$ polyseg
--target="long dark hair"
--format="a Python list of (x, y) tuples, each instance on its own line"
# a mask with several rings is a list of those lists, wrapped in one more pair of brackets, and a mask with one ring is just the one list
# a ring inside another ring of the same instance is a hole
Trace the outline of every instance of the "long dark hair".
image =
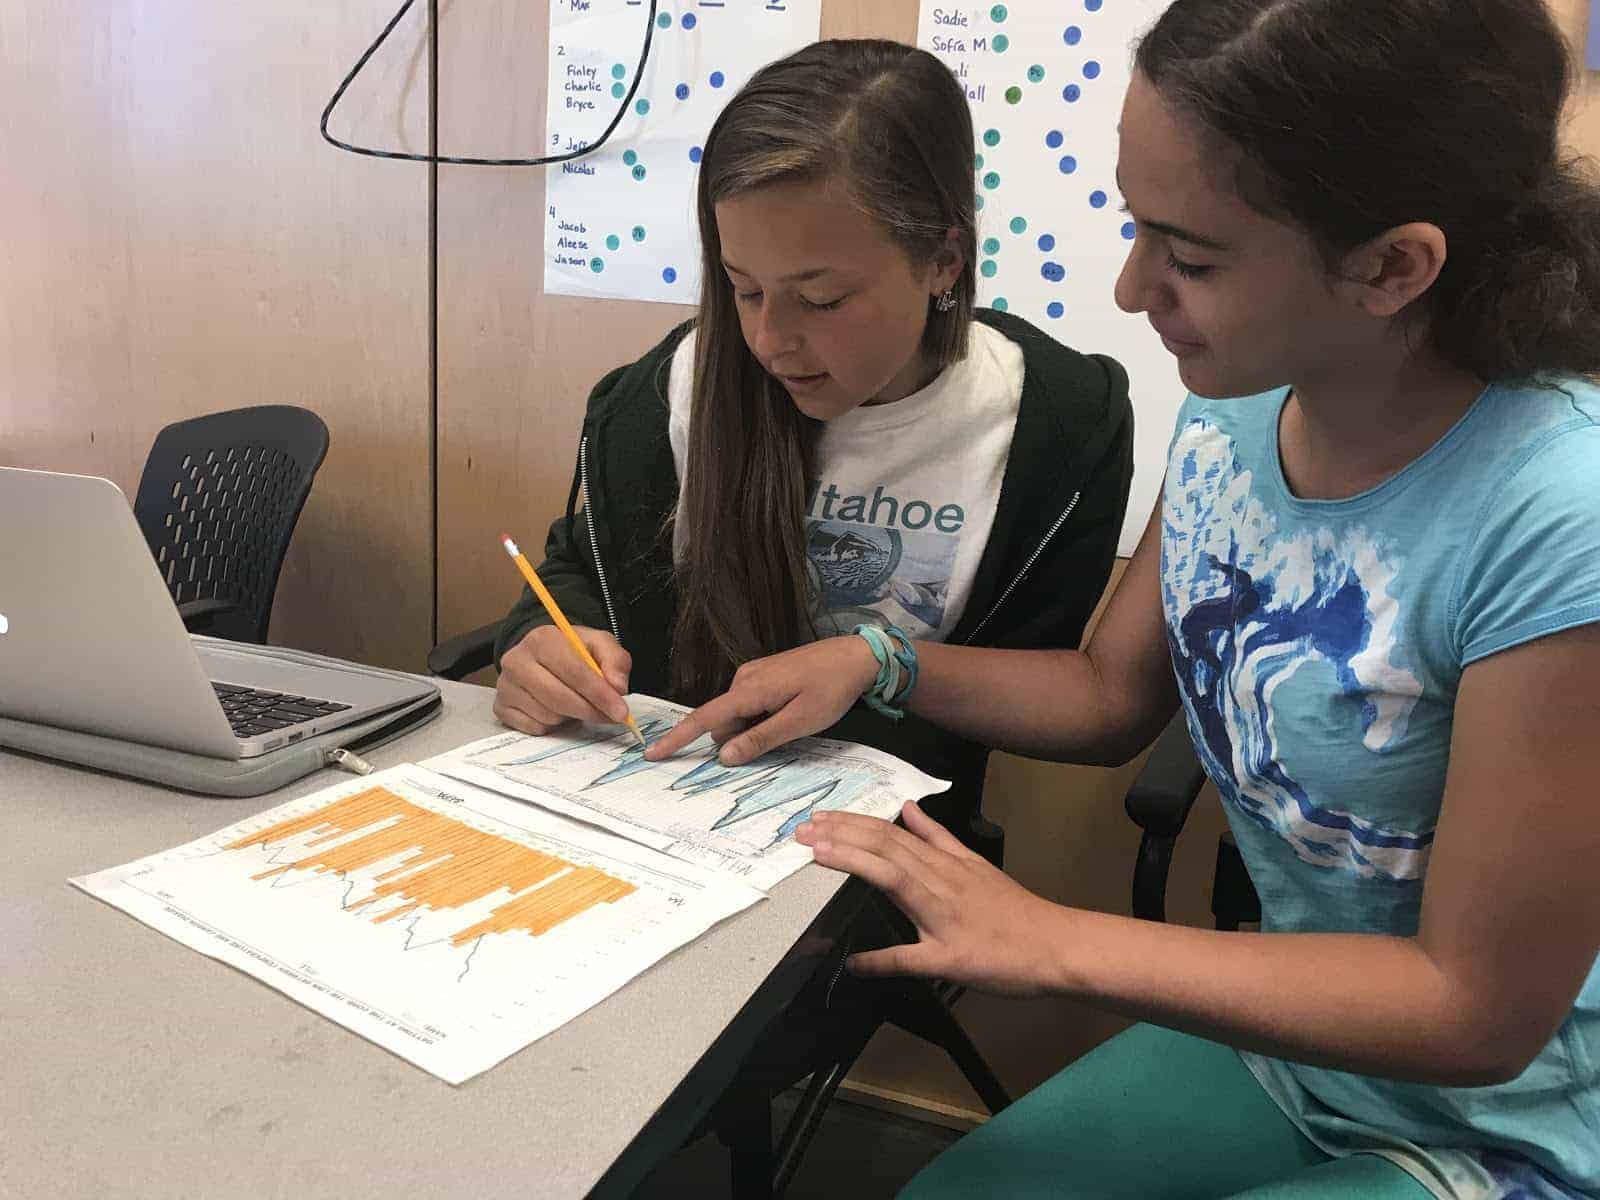
[(677, 520), (689, 523), (684, 557), (677, 565), (679, 604), (673, 651), (673, 685), (680, 698), (698, 699), (723, 689), (740, 663), (798, 644), (813, 632), (805, 544), (806, 489), (813, 467), (816, 426), (763, 370), (742, 339), (732, 286), (725, 275), (714, 205), (730, 196), (776, 183), (832, 179), (918, 264), (933, 262), (953, 227), (960, 235), (965, 263), (948, 312), (930, 306), (920, 350), (940, 370), (964, 355), (975, 301), (975, 206), (972, 126), (964, 92), (949, 70), (933, 55), (899, 43), (875, 40), (821, 41), (762, 69), (725, 107), (704, 143), (697, 202), (702, 251), (702, 281), (688, 450)]
[(1331, 267), (1344, 253), (1386, 229), (1414, 221), (1435, 223), (1447, 237), (1447, 260), (1420, 307), (1432, 345), (1443, 359), (1489, 381), (1547, 373), (1600, 374), (1600, 195), (1587, 162), (1562, 156), (1559, 128), (1572, 77), (1568, 47), (1541, 0), (1176, 0), (1137, 46), (1136, 67), (1170, 105), (1221, 137), (1234, 158), (1236, 187), (1250, 206), (1309, 231)]

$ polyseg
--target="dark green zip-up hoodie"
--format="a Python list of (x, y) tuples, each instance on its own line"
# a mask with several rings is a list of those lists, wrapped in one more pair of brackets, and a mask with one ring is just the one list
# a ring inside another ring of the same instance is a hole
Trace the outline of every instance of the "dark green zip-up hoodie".
[[(1113, 358), (1078, 354), (1017, 317), (981, 309), (976, 317), (1022, 347), (1025, 381), (992, 528), (961, 619), (948, 642), (1009, 648), (1075, 647), (1106, 585), (1115, 556), (1132, 477), (1132, 419), (1125, 372)], [(567, 513), (551, 526), (539, 574), (572, 623), (611, 631), (632, 656), (631, 689), (671, 699), (669, 661), (677, 598), (666, 520), (678, 503), (678, 479), (668, 435), (667, 381), (673, 354), (691, 326), (685, 323), (642, 358), (603, 376), (589, 397)], [(878, 747), (952, 783), (951, 791), (928, 801), (929, 811), (960, 831), (979, 805), (988, 749), (910, 715), (895, 723), (860, 704), (825, 735)], [(496, 638), (496, 662), (531, 629), (551, 619), (526, 587)], [(585, 507), (573, 511), (581, 488)]]

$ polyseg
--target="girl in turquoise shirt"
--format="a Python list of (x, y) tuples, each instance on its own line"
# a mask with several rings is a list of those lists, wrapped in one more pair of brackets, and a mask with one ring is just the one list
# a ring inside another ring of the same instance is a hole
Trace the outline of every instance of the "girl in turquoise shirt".
[(1042, 757), (1120, 764), (1147, 744), (1181, 705), (1264, 904), (1261, 932), (1221, 933), (1069, 909), (1027, 893), (908, 805), (903, 827), (823, 812), (800, 830), (819, 860), (882, 887), (917, 925), (918, 943), (855, 956), (857, 972), (927, 974), (1007, 993), (1072, 995), (1144, 1021), (1073, 1065), (942, 1156), (911, 1188), (912, 1195), (1600, 1197), (1600, 388), (1600, 191), (1558, 148), (1570, 73), (1566, 48), (1541, 0), (1178, 0), (1141, 41), (1120, 124), (1119, 183), (1137, 232), (1115, 299), (1151, 320), (1190, 391), (1172, 438), (1162, 498), (1105, 617), (1085, 651), (987, 651), (947, 645), (891, 644), (920, 669), (879, 667), (884, 645), (842, 636), (754, 663), (651, 753), (657, 758), (709, 730), (732, 763), (829, 724), (865, 694), (983, 742)]

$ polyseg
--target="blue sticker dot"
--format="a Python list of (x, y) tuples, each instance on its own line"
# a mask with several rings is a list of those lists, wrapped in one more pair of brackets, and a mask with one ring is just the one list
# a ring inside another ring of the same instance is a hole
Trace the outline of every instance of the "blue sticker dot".
[(645, 241), (646, 236), (646, 229), (641, 225), (635, 225), (631, 231), (632, 240), (637, 243)]
[(618, 63), (613, 65), (611, 70), (611, 74), (614, 79), (620, 80), (626, 76), (626, 69), (623, 64)]
[(695, 28), (697, 24), (697, 16), (691, 12), (682, 17), (680, 23), (682, 28), (687, 30)]
[(636, 102), (635, 109), (639, 116), (647, 115), (650, 110), (650, 104), (648, 100), (640, 97)]
[(1064, 31), (1063, 38), (1066, 44), (1070, 46), (1075, 46), (1081, 41), (1082, 35), (1082, 30), (1076, 26), (1069, 26)]
[(1058, 163), (1059, 169), (1063, 174), (1071, 174), (1075, 172), (1077, 168), (1077, 161), (1072, 155), (1062, 156)]
[(1089, 203), (1096, 209), (1102, 208), (1108, 203), (1108, 196), (1102, 191), (1097, 190), (1089, 196)]
[(623, 152), (622, 159), (624, 165), (631, 166), (635, 164), (638, 160), (637, 154), (634, 150), (630, 149)]
[(1020, 235), (1026, 231), (1027, 227), (1027, 222), (1024, 217), (1019, 216), (1013, 218), (1010, 223), (1010, 229), (1012, 233)]
[(1045, 68), (1041, 65), (1036, 64), (1029, 67), (1027, 73), (1027, 77), (1031, 83), (1039, 83), (1043, 81), (1046, 75)]
[(1056, 240), (1052, 234), (1047, 233), (1040, 236), (1037, 241), (1037, 245), (1040, 251), (1045, 252), (1050, 252), (1055, 248)]
[(606, 239), (606, 246), (609, 250), (616, 251), (620, 246), (620, 238), (615, 235), (609, 235)]
[(619, 82), (612, 85), (611, 92), (614, 98), (621, 99), (626, 93), (626, 87)]
[(678, 276), (674, 267), (667, 267), (662, 272), (663, 281), (669, 284), (676, 283)]
[(1008, 311), (1009, 307), (1008, 301), (1003, 297), (996, 297), (992, 302), (991, 306), (995, 311), (1004, 312)]
[(1069, 84), (1063, 90), (1063, 99), (1069, 103), (1074, 103), (1081, 97), (1081, 88), (1076, 84)]
[(1060, 130), (1051, 130), (1046, 136), (1046, 145), (1052, 149), (1058, 148), (1063, 144), (1064, 136)]
[(1087, 11), (1096, 12), (1100, 10), (1102, 6), (1102, 0), (1085, 0), (1085, 7)]
[(723, 72), (719, 71), (713, 71), (709, 77), (710, 86), (714, 88), (721, 88), (725, 82), (725, 77)]
[(644, 165), (640, 164), (634, 166), (631, 173), (634, 180), (639, 181), (643, 181), (646, 177), (646, 169)]
[(983, 261), (980, 267), (980, 273), (986, 278), (993, 278), (997, 272), (998, 267), (994, 260), (988, 259)]
[(1053, 319), (1059, 319), (1064, 313), (1064, 305), (1059, 301), (1052, 301), (1047, 307), (1046, 311), (1048, 316)]
[(672, 18), (670, 14), (663, 12), (657, 16), (657, 24), (659, 28), (665, 29), (670, 27), (672, 23)]
[(1097, 61), (1091, 60), (1084, 64), (1083, 69), (1083, 74), (1086, 79), (1092, 80), (1097, 78), (1101, 72), (1101, 66)]
[(703, 155), (703, 148), (697, 145), (691, 147), (688, 153), (690, 161), (697, 164), (701, 162)]
[(1066, 272), (1060, 264), (1053, 261), (1048, 261), (1041, 266), (1041, 276), (1051, 282), (1059, 282), (1064, 279)]
[(681, 82), (675, 89), (675, 94), (678, 100), (684, 100), (688, 98), (690, 94), (690, 90), (687, 84)]
[(605, 264), (603, 260), (599, 257), (595, 257), (590, 260), (590, 267), (592, 271), (597, 274), (603, 272)]
[(991, 255), (998, 253), (1001, 247), (999, 239), (990, 236), (983, 243), (983, 253)]

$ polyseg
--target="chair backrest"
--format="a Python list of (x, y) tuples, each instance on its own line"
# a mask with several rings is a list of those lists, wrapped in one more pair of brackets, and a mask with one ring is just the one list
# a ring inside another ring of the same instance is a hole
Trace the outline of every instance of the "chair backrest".
[(267, 405), (216, 413), (170, 424), (159, 432), (147, 459), (134, 504), (135, 515), (179, 610), (206, 601), (220, 602), (203, 632), (232, 640), (265, 643), (279, 573), (297, 520), (328, 447), (328, 428), (315, 413), (298, 407)]

